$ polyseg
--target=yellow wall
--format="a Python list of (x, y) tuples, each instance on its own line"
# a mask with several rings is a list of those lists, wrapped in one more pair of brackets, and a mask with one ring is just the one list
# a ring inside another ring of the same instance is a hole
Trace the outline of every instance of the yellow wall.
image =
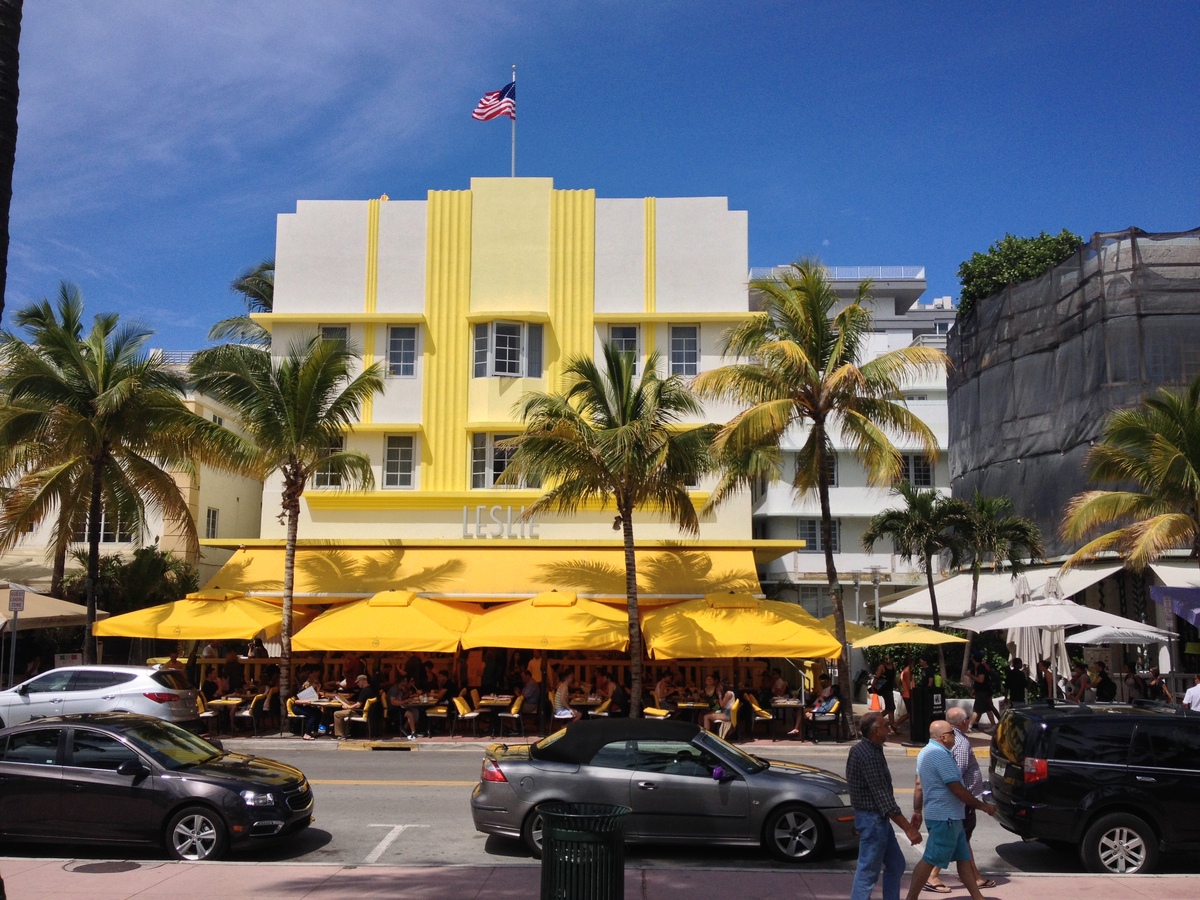
[(595, 190), (579, 191), (554, 191), (552, 195), (551, 236), (551, 273), (549, 300), (551, 327), (546, 330), (546, 359), (550, 390), (558, 390), (563, 363), (568, 358), (581, 355), (592, 357), (595, 266)]
[(427, 204), (428, 230), (426, 269), (426, 363), (423, 398), (424, 439), (421, 443), (420, 482), (424, 490), (437, 491), (461, 490), (469, 487), (469, 456), (470, 440), (466, 433), (470, 363), (469, 331), (466, 322), (471, 297), (472, 196), (471, 192), (429, 191)]
[(471, 182), (472, 210), (471, 235), (470, 299), (472, 312), (515, 310), (546, 311), (550, 271), (550, 235), (552, 178), (473, 178)]

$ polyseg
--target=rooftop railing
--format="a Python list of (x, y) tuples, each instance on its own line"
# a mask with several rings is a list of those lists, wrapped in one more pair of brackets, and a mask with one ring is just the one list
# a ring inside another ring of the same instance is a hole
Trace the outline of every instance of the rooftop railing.
[[(886, 280), (908, 280), (921, 281), (925, 280), (925, 267), (921, 266), (824, 266), (831, 280), (841, 281)], [(751, 267), (750, 278), (756, 279), (769, 277), (786, 267), (777, 266), (773, 267)]]

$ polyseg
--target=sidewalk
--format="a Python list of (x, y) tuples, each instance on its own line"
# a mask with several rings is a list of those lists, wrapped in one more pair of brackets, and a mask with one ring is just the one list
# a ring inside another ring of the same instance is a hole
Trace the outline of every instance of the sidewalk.
[[(536, 898), (541, 887), (539, 866), (489, 866), (415, 868), (262, 863), (109, 862), (56, 860), (2, 859), (0, 865), (11, 900), (37, 900), (70, 897), (104, 900), (169, 897), (173, 900), (236, 900), (240, 898), (299, 900), (304, 898), (397, 897), (415, 900)], [(675, 900), (679, 898), (735, 897), (739, 900), (840, 900), (850, 895), (853, 873), (804, 868), (769, 870), (728, 868), (656, 868), (626, 869), (625, 892), (626, 900)], [(1072, 894), (1114, 900), (1193, 900), (1200, 891), (1200, 878), (1192, 876), (995, 875), (999, 886), (984, 891), (984, 897), (1029, 900), (1056, 900)], [(955, 886), (954, 895), (967, 896), (960, 886)]]

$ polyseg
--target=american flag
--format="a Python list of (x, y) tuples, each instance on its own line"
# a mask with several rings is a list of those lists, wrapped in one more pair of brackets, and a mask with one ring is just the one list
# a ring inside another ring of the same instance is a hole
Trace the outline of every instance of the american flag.
[(471, 115), (475, 120), (484, 121), (506, 115), (515, 121), (515, 94), (516, 86), (515, 82), (511, 82), (502, 89), (485, 94)]

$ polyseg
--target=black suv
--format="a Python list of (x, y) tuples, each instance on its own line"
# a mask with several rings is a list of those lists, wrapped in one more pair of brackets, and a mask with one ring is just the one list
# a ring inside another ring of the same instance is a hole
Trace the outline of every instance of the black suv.
[(1161, 851), (1200, 850), (1200, 716), (1162, 704), (1038, 704), (1005, 711), (992, 741), (990, 771), (993, 798), (1002, 827), (1027, 839), (1038, 839), (1051, 846), (1078, 851), (1086, 868), (1093, 872), (1122, 874), (1147, 873), (1155, 869)]

